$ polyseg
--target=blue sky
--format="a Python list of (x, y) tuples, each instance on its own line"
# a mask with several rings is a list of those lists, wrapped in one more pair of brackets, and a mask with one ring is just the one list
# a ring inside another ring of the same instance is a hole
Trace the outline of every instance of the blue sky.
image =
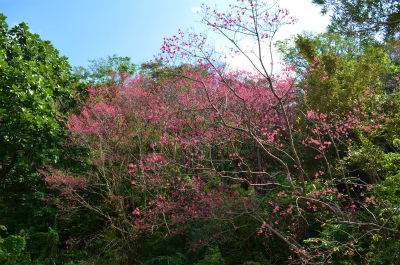
[[(206, 0), (57, 0), (0, 0), (0, 12), (7, 16), (7, 22), (10, 27), (23, 21), (27, 23), (31, 31), (40, 35), (42, 39), (51, 41), (54, 47), (59, 50), (61, 55), (67, 56), (72, 66), (86, 66), (90, 59), (103, 58), (113, 54), (131, 57), (134, 63), (141, 63), (152, 59), (160, 50), (164, 37), (169, 37), (175, 35), (179, 29), (192, 27), (200, 31), (206, 29), (199, 23), (200, 17), (194, 12), (203, 2), (207, 4), (224, 6), (234, 1), (226, 0), (211, 1)], [(321, 17), (319, 8), (311, 4), (311, 0), (279, 0), (278, 5), (289, 9), (294, 16), (300, 20), (297, 25), (283, 28), (279, 37), (281, 39), (305, 30), (310, 30), (320, 32), (325, 29), (329, 21), (329, 17)]]

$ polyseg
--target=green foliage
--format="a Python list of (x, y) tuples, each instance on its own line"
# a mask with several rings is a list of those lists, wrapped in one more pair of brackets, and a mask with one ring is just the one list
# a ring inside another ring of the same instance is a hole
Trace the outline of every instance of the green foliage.
[[(298, 77), (298, 86), (305, 93), (300, 109), (303, 114), (310, 110), (317, 110), (322, 113), (334, 113), (343, 117), (353, 117), (368, 126), (373, 118), (380, 128), (371, 133), (367, 133), (361, 130), (352, 130), (351, 141), (345, 138), (337, 148), (347, 173), (370, 183), (374, 183), (384, 178), (385, 170), (383, 157), (394, 159), (392, 140), (394, 136), (399, 133), (398, 100), (398, 83), (394, 82), (400, 71), (399, 67), (393, 62), (395, 52), (372, 40), (362, 40), (352, 37), (329, 33), (314, 35), (310, 33), (304, 33), (291, 39), (278, 43), (278, 48), (288, 62), (293, 64)], [(299, 117), (298, 125), (302, 132), (313, 126), (307, 123)], [(311, 161), (311, 157), (317, 154), (312, 151), (304, 151), (306, 161)], [(336, 176), (343, 174), (342, 165), (337, 164)], [(356, 111), (358, 105), (363, 105), (362, 114)], [(328, 152), (327, 156), (337, 158), (338, 154)], [(315, 167), (315, 163), (310, 163), (310, 170)], [(354, 103), (361, 98), (363, 98), (359, 103)], [(385, 122), (387, 118), (391, 122)]]
[(216, 247), (209, 247), (207, 253), (204, 258), (204, 259), (199, 262), (194, 264), (195, 265), (224, 265), (226, 264), (225, 261), (220, 252), (218, 246), (214, 246)]
[(38, 35), (30, 33), (26, 24), (22, 23), (9, 30), (5, 20), (5, 16), (0, 14), (0, 31), (2, 40), (0, 44), (0, 153), (0, 182), (4, 181), (7, 175), (17, 163), (34, 166), (41, 165), (46, 159), (52, 155), (62, 139), (63, 129), (57, 118), (57, 111), (64, 111), (67, 103), (72, 97), (70, 89), (71, 84), (70, 67), (65, 57), (60, 57), (49, 41), (42, 41)]
[(396, 174), (400, 173), (400, 152), (399, 154), (400, 148), (400, 141), (397, 137), (393, 142), (394, 147), (396, 148), (398, 152), (392, 152), (384, 155), (383, 162), (383, 166), (386, 171), (390, 174)]
[[(15, 264), (28, 264), (30, 261), (29, 256), (24, 251), (26, 248), (26, 240), (24, 235), (24, 231), (21, 231), (20, 235), (10, 235), (5, 238), (0, 237), (0, 263), (10, 265)], [(7, 231), (6, 226), (0, 226), (0, 230)]]
[(121, 82), (125, 78), (123, 74), (134, 75), (136, 72), (136, 65), (131, 62), (131, 57), (123, 57), (115, 55), (109, 56), (105, 59), (101, 58), (93, 60), (89, 60), (90, 64), (87, 68), (83, 67), (84, 66), (74, 67), (74, 71), (84, 82), (98, 84), (96, 85), (107, 84), (111, 84), (117, 81)]
[(331, 15), (332, 23), (329, 28), (330, 30), (351, 35), (356, 35), (367, 36), (373, 34), (381, 34), (386, 36), (384, 37), (391, 37), (399, 30), (400, 24), (400, 2), (396, 0), (317, 0), (313, 0), (313, 3), (322, 6), (322, 13), (325, 14), (330, 10), (334, 13)]
[(40, 264), (55, 258), (59, 241), (56, 226), (56, 208), (46, 203), (48, 191), (41, 175), (36, 170), (46, 164), (60, 162), (61, 145), (65, 138), (65, 127), (60, 117), (64, 115), (72, 105), (74, 81), (72, 78), (71, 69), (66, 57), (61, 57), (56, 49), (51, 45), (50, 41), (44, 41), (36, 34), (30, 33), (28, 27), (24, 22), (9, 29), (5, 21), (6, 17), (0, 13), (0, 169), (0, 224), (7, 227), (9, 235), (2, 240), (2, 250), (7, 264)]
[(300, 81), (299, 86), (305, 91), (307, 91), (307, 106), (312, 109), (319, 109), (321, 112), (328, 113), (334, 109), (337, 113), (346, 113), (349, 105), (364, 93), (366, 88), (369, 87), (374, 91), (382, 91), (386, 83), (382, 81), (381, 77), (395, 71), (388, 56), (383, 46), (375, 43), (371, 40), (367, 41), (363, 43), (356, 39), (331, 33), (326, 33), (315, 35), (308, 33), (303, 33), (302, 35), (298, 35), (294, 38), (278, 43), (278, 49), (284, 55), (284, 59), (289, 63), (294, 63), (295, 70), (299, 77)]
[(155, 264), (159, 265), (164, 264), (178, 265), (185, 264), (184, 259), (185, 257), (182, 255), (177, 255), (179, 254), (172, 256), (159, 256), (149, 259), (145, 264)]

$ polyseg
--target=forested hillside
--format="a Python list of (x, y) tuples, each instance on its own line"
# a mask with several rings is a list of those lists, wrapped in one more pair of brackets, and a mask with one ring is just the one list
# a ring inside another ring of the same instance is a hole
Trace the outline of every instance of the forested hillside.
[[(25, 23), (9, 27), (0, 13), (0, 252), (0, 264), (188, 264), (199, 265), (248, 264), (400, 264), (400, 258), (400, 49), (400, 3), (396, 1), (346, 1), (314, 0), (324, 13), (333, 13), (331, 24), (325, 33), (304, 32), (283, 41), (276, 41), (275, 34), (297, 22), (288, 11), (265, 0), (236, 0), (225, 11), (203, 5), (200, 14), (211, 33), (218, 33), (228, 44), (228, 54), (220, 52), (206, 33), (178, 30), (175, 36), (165, 38), (160, 54), (144, 65), (116, 55), (90, 61), (89, 67), (71, 67), (52, 45), (31, 32)], [(252, 64), (252, 69), (236, 69), (229, 64), (231, 55), (239, 56)]]

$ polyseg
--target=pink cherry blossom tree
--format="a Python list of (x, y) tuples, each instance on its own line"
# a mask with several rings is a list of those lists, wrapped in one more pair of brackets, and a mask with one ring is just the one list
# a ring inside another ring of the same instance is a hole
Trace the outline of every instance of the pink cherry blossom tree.
[[(363, 229), (360, 238), (372, 234), (376, 234), (391, 238), (399, 238), (400, 233), (393, 228), (385, 227), (391, 217), (380, 223), (375, 217), (381, 210), (377, 206), (374, 213), (369, 206), (379, 204), (384, 207), (385, 202), (381, 200), (371, 184), (349, 176), (345, 171), (343, 158), (340, 154), (342, 148), (351, 148), (349, 134), (356, 132), (374, 133), (385, 125), (377, 123), (370, 115), (379, 115), (383, 123), (391, 122), (384, 113), (365, 113), (365, 105), (379, 98), (365, 88), (367, 97), (362, 97), (354, 102), (355, 111), (347, 113), (322, 113), (315, 108), (302, 113), (296, 107), (307, 102), (307, 92), (296, 90), (291, 66), (285, 67), (276, 75), (273, 70), (272, 43), (277, 30), (286, 24), (295, 23), (295, 19), (291, 18), (288, 11), (278, 7), (274, 9), (264, 1), (237, 1), (237, 5), (230, 5), (229, 12), (222, 12), (204, 5), (202, 14), (203, 22), (229, 42), (231, 53), (245, 57), (253, 67), (255, 74), (244, 73), (255, 83), (255, 87), (248, 90), (241, 90), (233, 80), (241, 81), (245, 78), (220, 63), (229, 55), (221, 55), (207, 43), (207, 35), (180, 31), (174, 37), (165, 39), (161, 59), (173, 65), (188, 61), (217, 77), (221, 85), (217, 88), (209, 84), (202, 75), (198, 76), (180, 71), (175, 73), (178, 77), (197, 83), (203, 90), (214, 114), (213, 121), (230, 134), (240, 134), (242, 139), (250, 140), (257, 150), (262, 151), (269, 163), (274, 163), (274, 167), (252, 163), (239, 155), (238, 169), (228, 172), (212, 168), (221, 179), (232, 179), (266, 191), (281, 190), (280, 196), (290, 201), (289, 207), (283, 207), (281, 202), (276, 202), (274, 213), (282, 210), (307, 222), (304, 211), (322, 212), (327, 219), (335, 219), (334, 224), (346, 225), (349, 230), (356, 227)], [(316, 247), (307, 239), (300, 243), (296, 239), (302, 236), (301, 233), (293, 233), (289, 225), (287, 230), (273, 226), (279, 224), (279, 220), (273, 221), (262, 205), (273, 199), (273, 196), (267, 199), (257, 201), (257, 211), (247, 213), (262, 224), (262, 231), (281, 239), (289, 245), (297, 257), (290, 260), (308, 264), (329, 261), (333, 254), (328, 248)], [(315, 151), (319, 167), (311, 171), (305, 169), (299, 155), (300, 150), (311, 150)], [(323, 64), (316, 56), (313, 66), (308, 70), (321, 72), (321, 80), (325, 81), (330, 78), (324, 73)], [(296, 126), (296, 118), (309, 121), (309, 126), (305, 132)], [(368, 188), (368, 200), (363, 203), (365, 194), (350, 194), (356, 189)], [(343, 242), (338, 249), (349, 249), (346, 253), (354, 253), (353, 246)], [(254, 41), (254, 46), (249, 50), (243, 45), (243, 39)], [(255, 99), (266, 99), (261, 105), (253, 105)], [(305, 183), (317, 182), (319, 189), (315, 189)], [(221, 91), (225, 92), (226, 97), (219, 97), (215, 94)], [(258, 119), (264, 115), (268, 121)], [(264, 177), (260, 179), (254, 179), (255, 175)], [(345, 189), (338, 189), (342, 184)], [(277, 176), (284, 175), (283, 179)]]
[[(168, 64), (156, 80), (144, 75), (128, 78), (123, 82), (110, 87), (92, 87), (87, 90), (89, 95), (79, 114), (69, 116), (68, 121), (72, 144), (84, 146), (90, 150), (90, 162), (94, 169), (84, 174), (66, 170), (50, 169), (44, 173), (51, 188), (59, 189), (62, 200), (69, 201), (66, 211), (84, 209), (96, 212), (123, 238), (134, 245), (141, 240), (149, 238), (154, 231), (163, 231), (167, 235), (183, 233), (186, 225), (194, 221), (228, 221), (234, 230), (239, 228), (239, 218), (246, 216), (259, 224), (257, 235), (266, 239), (281, 240), (290, 251), (287, 262), (302, 264), (319, 264), (329, 261), (336, 253), (354, 254), (360, 237), (377, 236), (400, 239), (400, 233), (387, 225), (394, 214), (382, 222), (376, 218), (384, 202), (372, 184), (349, 177), (344, 168), (342, 150), (349, 147), (350, 135), (354, 130), (372, 134), (391, 119), (380, 113), (378, 122), (370, 119), (376, 114), (365, 111), (365, 104), (378, 99), (366, 88), (366, 96), (354, 102), (354, 113), (323, 113), (316, 109), (307, 109), (307, 92), (296, 88), (292, 66), (281, 66), (279, 73), (274, 73), (273, 42), (275, 34), (282, 26), (296, 22), (287, 11), (258, 0), (238, 0), (226, 13), (203, 5), (202, 12), (203, 22), (229, 42), (232, 54), (243, 56), (254, 68), (254, 72), (230, 69), (223, 61), (227, 55), (220, 55), (209, 45), (207, 35), (180, 31), (175, 37), (165, 39), (160, 60)], [(363, 234), (349, 242), (310, 237), (308, 232), (311, 221), (320, 225), (343, 226), (347, 229), (361, 229)], [(304, 167), (304, 152), (315, 154), (315, 168)], [(242, 45), (243, 39), (255, 41), (250, 51)], [(353, 195), (355, 188), (366, 192)], [(298, 124), (301, 120), (306, 126), (301, 128)], [(97, 201), (89, 200), (94, 193)], [(330, 78), (322, 74), (323, 81)], [(315, 65), (321, 62), (315, 57)], [(202, 243), (192, 242), (194, 247)], [(324, 71), (317, 68), (309, 71)]]

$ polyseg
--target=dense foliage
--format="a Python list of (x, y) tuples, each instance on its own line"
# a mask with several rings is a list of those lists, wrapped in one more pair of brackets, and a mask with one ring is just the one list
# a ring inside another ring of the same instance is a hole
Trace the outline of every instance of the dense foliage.
[(44, 201), (47, 193), (47, 188), (42, 176), (37, 170), (45, 163), (56, 163), (60, 161), (62, 154), (61, 145), (65, 138), (65, 125), (59, 117), (72, 105), (72, 97), (73, 80), (67, 58), (59, 56), (58, 51), (47, 41), (41, 40), (38, 35), (30, 33), (26, 24), (22, 23), (11, 28), (6, 24), (4, 15), (0, 13), (0, 176), (0, 264), (14, 264), (29, 263), (35, 260), (46, 260), (55, 259), (58, 242), (56, 215), (56, 208), (49, 205)]
[(100, 85), (100, 84), (105, 85), (110, 82), (121, 82), (121, 80), (124, 80), (125, 75), (133, 75), (136, 71), (136, 65), (131, 62), (131, 58), (114, 55), (112, 56), (108, 56), (106, 60), (102, 58), (95, 60), (89, 60), (90, 64), (87, 68), (81, 66), (77, 67), (74, 67), (74, 72), (79, 76), (80, 80), (86, 83), (90, 83)]
[(313, 0), (314, 3), (322, 6), (322, 11), (325, 15), (328, 11), (332, 11), (332, 23), (330, 26), (330, 30), (352, 35), (367, 36), (372, 34), (376, 34), (389, 38), (394, 36), (400, 28), (400, 2), (396, 0)]
[[(26, 199), (38, 190), (41, 195), (30, 201), (29, 222), (13, 219), (12, 210), (27, 206), (22, 200), (11, 203), (7, 199), (8, 184), (16, 181), (15, 169), (6, 172), (1, 188), (0, 204), (6, 214), (1, 216), (0, 260), (7, 264), (216, 264), (394, 264), (400, 263), (399, 198), (400, 169), (399, 66), (398, 40), (389, 38), (385, 41), (330, 32), (321, 34), (304, 33), (276, 44), (285, 61), (274, 73), (275, 62), (271, 61), (275, 34), (281, 27), (297, 22), (286, 10), (269, 5), (266, 1), (239, 0), (224, 12), (202, 5), (202, 22), (227, 39), (232, 54), (220, 54), (209, 45), (206, 34), (179, 31), (176, 36), (166, 38), (160, 54), (154, 62), (142, 65), (139, 72), (129, 58), (115, 56), (92, 61), (90, 68), (75, 68), (82, 81), (80, 85), (69, 76), (69, 67), (63, 69), (68, 87), (77, 89), (76, 105), (68, 104), (68, 113), (49, 96), (41, 99), (39, 91), (31, 97), (45, 100), (47, 113), (59, 130), (58, 141), (37, 155), (41, 158), (19, 183), (31, 186), (32, 192), (22, 189), (16, 194)], [(233, 54), (244, 56), (253, 64), (253, 71), (231, 69), (226, 58)], [(44, 137), (49, 141), (50, 128), (31, 122), (33, 139)], [(30, 78), (10, 83), (12, 87), (2, 86), (2, 93), (9, 93), (18, 87), (29, 92)], [(27, 106), (14, 95), (6, 101), (17, 106), (15, 114), (40, 110)], [(60, 85), (46, 85), (48, 93), (62, 98), (61, 102), (69, 103), (67, 94), (58, 94)], [(19, 161), (27, 161), (28, 154), (18, 150)], [(254, 41), (253, 50), (249, 51), (243, 38)], [(17, 126), (12, 132), (17, 136), (25, 131)], [(6, 153), (6, 163), (12, 161), (13, 153)], [(22, 68), (21, 73), (29, 77), (32, 73)], [(1, 114), (2, 123), (12, 124)], [(45, 217), (53, 221), (39, 225)], [(2, 107), (2, 113), (10, 113), (8, 107)], [(25, 30), (24, 35), (37, 38)], [(82, 83), (88, 86), (81, 92)]]

